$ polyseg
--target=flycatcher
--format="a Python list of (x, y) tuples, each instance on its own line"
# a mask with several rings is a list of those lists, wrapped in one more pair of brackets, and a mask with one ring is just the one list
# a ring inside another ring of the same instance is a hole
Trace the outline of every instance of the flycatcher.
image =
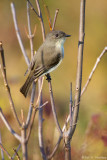
[(52, 31), (48, 33), (45, 40), (38, 50), (36, 54), (34, 55), (33, 59), (30, 64), (27, 71), (30, 71), (29, 75), (23, 86), (21, 87), (20, 91), (26, 98), (29, 89), (33, 81), (38, 79), (39, 77), (49, 73), (58, 67), (64, 57), (64, 47), (63, 47), (66, 37), (70, 37), (72, 35), (69, 35), (61, 31)]

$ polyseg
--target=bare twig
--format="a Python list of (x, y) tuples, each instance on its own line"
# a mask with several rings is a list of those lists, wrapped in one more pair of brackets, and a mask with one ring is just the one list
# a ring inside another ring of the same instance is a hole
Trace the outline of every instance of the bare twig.
[(47, 159), (52, 159), (52, 158), (55, 154), (62, 139), (62, 136), (60, 136), (53, 150), (51, 154), (47, 156)]
[[(70, 119), (70, 129), (72, 125), (72, 119), (73, 111), (72, 102), (73, 104), (72, 97), (72, 84), (71, 82), (70, 89), (70, 102), (69, 107)], [(72, 129), (71, 128), (71, 130), (72, 130)]]
[(54, 30), (56, 22), (56, 20), (58, 15), (59, 9), (56, 9), (55, 13), (54, 22), (53, 20), (52, 30)]
[(100, 61), (103, 56), (107, 51), (107, 47), (105, 47), (98, 58), (97, 59), (93, 68), (88, 78), (88, 79), (81, 92), (81, 97), (85, 91), (86, 90), (88, 86), (90, 81), (91, 81), (93, 75)]
[(27, 146), (26, 135), (26, 127), (25, 123), (22, 124), (21, 135), (21, 143), (23, 156), (23, 160), (27, 160), (28, 159), (28, 155), (26, 154), (28, 154), (27, 150)]
[(15, 108), (13, 100), (11, 94), (10, 88), (8, 84), (6, 72), (6, 67), (5, 62), (4, 51), (2, 46), (2, 42), (0, 42), (0, 52), (2, 61), (2, 65), (1, 63), (0, 66), (1, 69), (4, 82), (4, 84), (6, 88), (8, 95), (9, 100), (12, 112), (14, 116), (14, 117), (17, 121), (20, 127), (21, 125), (21, 124), (18, 118)]
[(33, 107), (33, 111), (31, 120), (29, 125), (29, 129), (26, 140), (28, 142), (30, 137), (33, 125), (36, 113), (39, 109), (45, 106), (48, 102), (47, 101), (41, 106), (37, 107)]
[(34, 36), (31, 31), (31, 26), (30, 17), (30, 13), (29, 2), (27, 2), (27, 15), (28, 25), (29, 37), (30, 41), (31, 55), (31, 61), (33, 59), (34, 51), (33, 44), (33, 40)]
[(16, 149), (13, 148), (14, 151), (16, 155), (17, 159), (18, 160), (20, 160), (20, 158)]
[[(2, 148), (1, 149), (1, 156), (2, 160), (4, 160), (4, 154)], [(0, 131), (0, 144), (2, 144), (1, 133)]]
[(26, 127), (27, 129), (30, 122), (32, 114), (33, 108), (35, 106), (33, 106), (35, 95), (35, 91), (36, 85), (34, 81), (33, 84), (31, 96), (30, 104), (27, 118), (26, 123)]
[[(21, 147), (21, 145), (20, 143), (16, 150), (17, 153)], [(14, 153), (12, 157), (14, 159), (16, 155), (16, 153)]]
[(7, 151), (0, 142), (0, 148), (5, 152), (9, 159), (13, 160), (9, 153)]
[(57, 128), (60, 134), (61, 135), (62, 135), (62, 131), (58, 121), (57, 115), (56, 111), (55, 106), (53, 95), (52, 87), (50, 75), (48, 73), (47, 78), (49, 86), (50, 97), (51, 101), (52, 110), (55, 122)]
[(29, 0), (27, 0), (27, 1), (31, 7), (31, 8), (36, 14), (39, 19), (40, 17), (40, 16), (34, 8), (32, 4)]
[(17, 22), (16, 13), (14, 3), (11, 3), (11, 9), (14, 23), (14, 25), (17, 37), (20, 47), (24, 57), (27, 64), (29, 67), (30, 61), (29, 63), (29, 59), (26, 52), (23, 44), (22, 41), (20, 34), (20, 33)]
[(40, 19), (39, 18), (40, 22), (42, 31), (43, 42), (45, 39), (45, 29), (43, 20), (41, 11), (39, 3), (39, 0), (35, 0), (36, 2), (37, 7)]
[(42, 0), (43, 2), (44, 7), (47, 18), (49, 25), (51, 31), (52, 29), (52, 24), (51, 20), (50, 13), (48, 6), (45, 4), (44, 0)]
[(1, 108), (0, 109), (0, 116), (2, 120), (7, 128), (16, 139), (20, 141), (18, 142), (21, 142), (21, 137), (11, 128), (4, 115)]
[(86, 0), (81, 0), (80, 7), (80, 23), (79, 34), (79, 38), (78, 51), (77, 70), (76, 86), (76, 91), (75, 95), (74, 106), (77, 106), (75, 107), (74, 108), (73, 113), (72, 130), (72, 136), (74, 132), (75, 131), (76, 125), (73, 124), (77, 124), (78, 116), (79, 112), (79, 108), (80, 100), (81, 92), (82, 76), (82, 72), (83, 56), (84, 41), (85, 31), (85, 6)]
[[(45, 152), (44, 146), (43, 135), (43, 110), (41, 107), (39, 110), (39, 114), (38, 118), (39, 120), (38, 129), (39, 141), (39, 145), (41, 153), (43, 160), (47, 160), (47, 158)], [(40, 92), (41, 88), (41, 83), (42, 79), (40, 78), (38, 82), (38, 89)], [(43, 102), (42, 101), (42, 93), (41, 91), (39, 102), (39, 106), (41, 106)]]

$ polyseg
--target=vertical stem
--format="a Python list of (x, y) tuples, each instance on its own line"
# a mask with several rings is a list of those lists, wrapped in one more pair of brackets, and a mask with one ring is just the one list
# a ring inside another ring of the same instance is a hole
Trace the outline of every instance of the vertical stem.
[(26, 135), (26, 131), (25, 124), (23, 124), (23, 128), (21, 130), (21, 142), (22, 148), (23, 160), (28, 160), (27, 150), (27, 146)]
[(72, 136), (75, 130), (76, 126), (76, 124), (78, 119), (79, 109), (80, 99), (81, 91), (82, 77), (82, 73), (83, 57), (83, 52), (84, 44), (85, 28), (85, 6), (86, 0), (81, 0), (80, 7), (80, 21), (79, 32), (79, 36), (78, 51), (77, 66), (77, 71), (76, 86), (75, 101), (73, 113), (73, 118), (72, 127), (73, 125), (72, 132)]
[[(39, 110), (39, 123), (38, 127), (39, 141), (39, 145), (41, 153), (43, 160), (47, 160), (45, 153), (43, 139), (43, 110), (41, 107)], [(38, 89), (40, 92), (41, 86), (41, 77), (38, 82)], [(42, 91), (41, 93), (39, 102), (39, 106), (43, 105), (42, 104)]]
[(65, 160), (71, 160), (71, 150), (70, 141), (65, 147)]
[[(2, 148), (1, 149), (1, 156), (2, 160), (4, 160), (4, 154)], [(1, 133), (0, 131), (0, 144), (2, 144)]]

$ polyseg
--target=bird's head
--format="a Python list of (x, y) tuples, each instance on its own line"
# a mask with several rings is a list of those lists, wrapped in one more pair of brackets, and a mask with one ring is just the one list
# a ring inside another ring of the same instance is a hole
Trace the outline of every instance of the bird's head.
[(58, 31), (54, 30), (54, 31), (49, 32), (46, 37), (46, 40), (56, 44), (60, 44), (62, 46), (64, 43), (67, 37), (70, 37), (72, 35), (69, 35), (62, 31)]

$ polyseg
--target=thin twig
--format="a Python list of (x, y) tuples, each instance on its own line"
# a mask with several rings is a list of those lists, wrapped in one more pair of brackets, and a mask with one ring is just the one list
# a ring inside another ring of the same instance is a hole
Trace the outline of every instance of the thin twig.
[(27, 17), (28, 25), (29, 37), (30, 41), (31, 55), (31, 61), (33, 58), (34, 53), (33, 40), (34, 36), (31, 31), (31, 26), (30, 17), (30, 13), (29, 2), (27, 0)]
[(26, 134), (26, 127), (25, 123), (22, 124), (21, 135), (21, 144), (22, 148), (23, 160), (28, 160), (28, 156), (27, 147)]
[(47, 101), (41, 106), (37, 107), (33, 107), (33, 111), (31, 120), (29, 126), (29, 128), (26, 140), (28, 142), (31, 134), (32, 128), (33, 126), (36, 113), (39, 109), (45, 106), (48, 102)]
[(51, 31), (52, 29), (52, 24), (51, 20), (50, 13), (48, 6), (45, 4), (44, 0), (42, 0), (44, 7), (47, 18), (49, 25)]
[(14, 160), (13, 159), (7, 151), (0, 142), (0, 147), (6, 154), (10, 160)]
[(72, 102), (73, 104), (72, 97), (72, 84), (71, 82), (70, 89), (70, 102), (69, 107), (70, 119), (70, 126), (72, 126), (72, 119), (73, 111)]
[(33, 108), (34, 106), (33, 105), (35, 97), (35, 91), (36, 85), (34, 81), (33, 84), (32, 90), (30, 103), (29, 108), (28, 114), (26, 122), (26, 127), (27, 129), (30, 122), (32, 114)]
[(44, 78), (45, 77), (42, 77), (41, 82), (40, 89), (39, 87), (39, 92), (36, 103), (36, 106), (38, 106), (41, 94), (43, 86)]
[(1, 107), (0, 109), (0, 116), (2, 120), (7, 128), (16, 139), (20, 141), (18, 142), (21, 142), (21, 138), (10, 126), (3, 113)]
[(54, 19), (52, 27), (52, 30), (54, 30), (56, 22), (57, 17), (58, 15), (59, 9), (56, 9)]
[(37, 12), (30, 1), (28, 0), (27, 1), (31, 7), (31, 8), (36, 14), (38, 18), (40, 18), (39, 14)]
[(62, 131), (58, 121), (57, 114), (56, 112), (54, 99), (53, 94), (51, 80), (50, 76), (48, 73), (47, 78), (49, 86), (50, 97), (51, 101), (52, 110), (55, 122), (57, 128), (60, 134), (61, 135), (62, 135)]
[[(17, 153), (21, 147), (21, 145), (20, 143), (16, 150)], [(14, 153), (12, 157), (14, 159), (16, 155), (16, 153)]]
[(2, 46), (2, 42), (0, 42), (0, 51), (2, 62), (2, 66), (0, 63), (0, 67), (1, 69), (4, 82), (4, 84), (6, 88), (8, 95), (9, 100), (12, 112), (14, 116), (14, 117), (18, 123), (20, 127), (21, 125), (21, 124), (18, 118), (14, 104), (11, 93), (10, 88), (8, 84), (8, 82), (6, 72), (6, 67), (5, 62), (4, 51)]
[[(4, 153), (1, 147), (1, 156), (2, 160), (4, 160)], [(2, 144), (1, 133), (0, 131), (0, 144)]]
[(13, 148), (14, 151), (16, 155), (17, 159), (18, 160), (20, 160), (20, 158), (16, 149)]
[(52, 159), (52, 158), (55, 154), (58, 148), (58, 146), (59, 146), (62, 139), (62, 136), (60, 136), (53, 150), (51, 154), (47, 156), (47, 160), (48, 158), (49, 160)]
[(37, 7), (40, 19), (39, 18), (40, 21), (42, 33), (43, 41), (45, 40), (45, 29), (43, 20), (41, 11), (40, 7), (39, 0), (35, 0), (36, 2)]
[(15, 29), (18, 41), (22, 52), (26, 62), (29, 67), (30, 61), (29, 63), (29, 59), (26, 52), (23, 44), (22, 41), (20, 34), (20, 33), (17, 22), (16, 13), (14, 3), (11, 3), (11, 8), (13, 19)]
[(93, 68), (88, 78), (88, 79), (81, 92), (81, 97), (86, 90), (88, 86), (90, 81), (91, 81), (93, 75), (101, 59), (107, 51), (107, 47), (105, 47), (98, 58), (97, 59)]

